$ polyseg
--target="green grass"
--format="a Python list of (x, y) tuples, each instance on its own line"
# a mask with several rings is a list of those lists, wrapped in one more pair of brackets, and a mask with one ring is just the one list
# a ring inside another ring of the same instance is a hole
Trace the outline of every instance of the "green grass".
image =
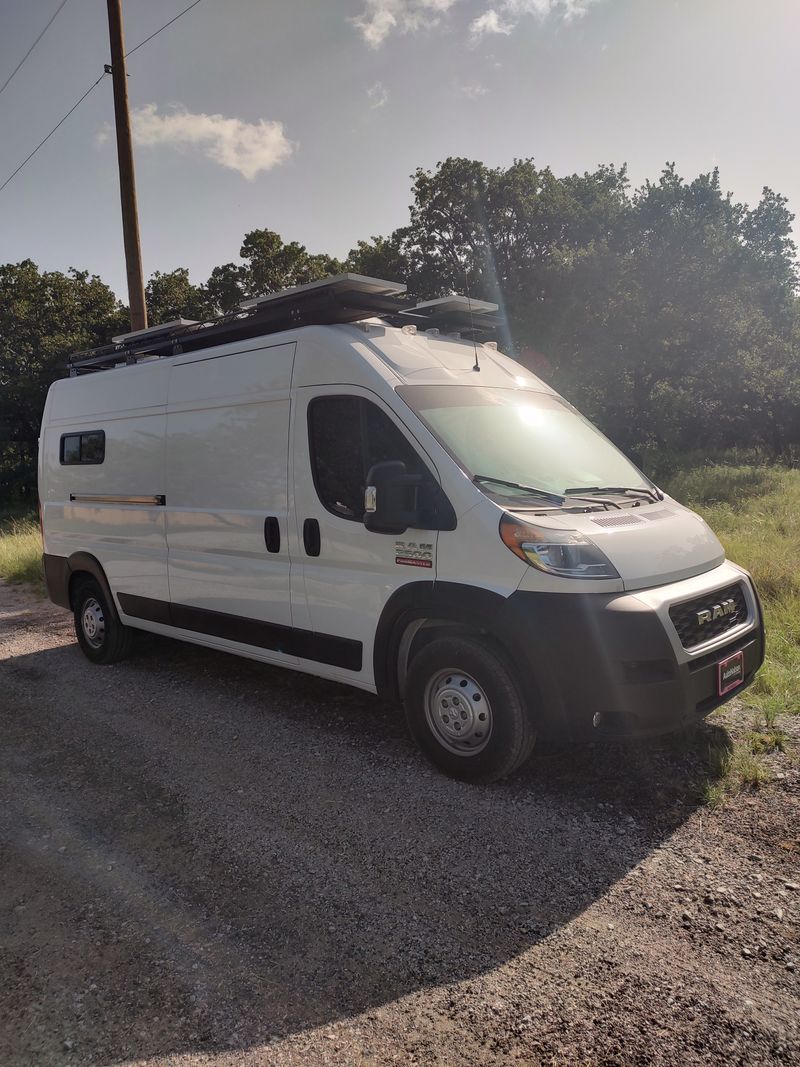
[(38, 590), (43, 590), (43, 579), (41, 562), (42, 546), (38, 522), (30, 519), (12, 519), (0, 522), (0, 575), (10, 581), (17, 583), (22, 582), (35, 586)]
[(753, 710), (752, 731), (735, 744), (732, 751), (721, 756), (720, 767), (711, 766), (706, 799), (713, 805), (729, 792), (762, 786), (770, 777), (763, 756), (786, 750), (788, 739), (777, 723), (783, 714), (800, 714), (800, 470), (762, 465), (730, 466), (715, 464), (677, 472), (664, 485), (668, 492), (703, 516), (719, 537), (729, 558), (750, 570), (762, 600), (767, 637), (766, 661), (752, 686), (741, 695), (742, 702)]

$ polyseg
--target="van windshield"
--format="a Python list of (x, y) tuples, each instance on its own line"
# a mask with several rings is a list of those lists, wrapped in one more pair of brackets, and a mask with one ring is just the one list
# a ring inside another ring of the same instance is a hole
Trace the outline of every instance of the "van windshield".
[(653, 485), (605, 436), (561, 398), (537, 391), (466, 386), (420, 386), (399, 386), (398, 393), (481, 489), (494, 497), (546, 499), (548, 493), (562, 496), (569, 491), (610, 487), (649, 488)]

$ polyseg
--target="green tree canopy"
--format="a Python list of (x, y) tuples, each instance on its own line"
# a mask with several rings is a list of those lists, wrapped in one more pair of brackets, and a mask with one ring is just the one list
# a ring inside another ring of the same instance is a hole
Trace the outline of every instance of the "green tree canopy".
[[(716, 169), (686, 182), (669, 163), (658, 178), (632, 190), (624, 167), (603, 165), (590, 172), (559, 177), (527, 158), (496, 169), (466, 158), (451, 158), (413, 175), (409, 223), (389, 235), (359, 241), (344, 263), (262, 228), (245, 234), (238, 261), (215, 267), (205, 284), (192, 284), (185, 268), (154, 274), (146, 285), (149, 314), (153, 324), (181, 316), (201, 320), (236, 309), (239, 301), (348, 270), (407, 283), (411, 295), (424, 299), (466, 290), (474, 297), (497, 301), (504, 313), (503, 347), (570, 398), (624, 448), (632, 452), (762, 446), (781, 453), (800, 448), (800, 308), (792, 217), (785, 199), (767, 187), (752, 209), (723, 192)], [(39, 421), (45, 393), (69, 352), (97, 345), (128, 329), (127, 311), (99, 279), (81, 271), (42, 273), (31, 261), (0, 266), (0, 488), (4, 494), (32, 492)]]
[(193, 285), (189, 279), (189, 271), (185, 268), (179, 268), (169, 273), (155, 272), (148, 281), (145, 292), (149, 324), (153, 325), (173, 320), (180, 317), (202, 321), (211, 317), (215, 314), (214, 302), (205, 287)]
[(228, 263), (214, 269), (204, 290), (220, 313), (231, 310), (242, 300), (310, 282), (343, 271), (343, 266), (339, 260), (324, 254), (312, 254), (298, 242), (284, 242), (279, 234), (266, 228), (246, 233), (239, 253), (244, 262), (240, 264)]
[(97, 277), (74, 269), (67, 273), (43, 272), (30, 260), (0, 266), (0, 500), (35, 493), (37, 445), (41, 415), (48, 387), (55, 378), (63, 375), (66, 358), (72, 352), (103, 344), (115, 333), (127, 328), (127, 316), (111, 290)]
[(717, 170), (686, 183), (670, 163), (657, 180), (631, 192), (624, 167), (602, 166), (592, 172), (557, 178), (549, 168), (538, 169), (532, 160), (517, 160), (509, 168), (488, 168), (478, 161), (451, 157), (430, 171), (415, 172), (409, 224), (390, 235), (359, 243), (348, 260), (355, 268), (406, 281), (412, 293), (424, 299), (456, 291), (497, 302), (508, 320), (504, 346), (574, 400), (620, 444), (627, 449), (713, 447), (761, 444), (781, 450), (800, 441), (797, 329), (798, 315), (796, 250), (791, 238), (792, 217), (784, 198), (765, 188), (760, 203), (750, 210), (722, 192)]

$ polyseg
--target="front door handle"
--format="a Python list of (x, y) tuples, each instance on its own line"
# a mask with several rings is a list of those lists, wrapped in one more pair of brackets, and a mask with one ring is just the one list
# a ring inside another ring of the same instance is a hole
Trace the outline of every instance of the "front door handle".
[(321, 545), (320, 529), (318, 520), (312, 518), (308, 518), (304, 521), (303, 530), (303, 539), (305, 550), (307, 555), (316, 557), (320, 555)]
[(280, 544), (281, 540), (279, 523), (277, 517), (269, 516), (264, 520), (264, 537), (267, 550), (271, 553), (278, 553), (280, 550)]

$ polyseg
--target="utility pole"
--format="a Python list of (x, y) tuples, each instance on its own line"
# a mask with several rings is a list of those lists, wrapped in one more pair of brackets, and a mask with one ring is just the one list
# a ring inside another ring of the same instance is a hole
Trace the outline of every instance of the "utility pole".
[(131, 325), (131, 331), (147, 328), (147, 314), (145, 301), (137, 207), (130, 118), (129, 114), (121, 0), (107, 0), (113, 89), (123, 229)]

